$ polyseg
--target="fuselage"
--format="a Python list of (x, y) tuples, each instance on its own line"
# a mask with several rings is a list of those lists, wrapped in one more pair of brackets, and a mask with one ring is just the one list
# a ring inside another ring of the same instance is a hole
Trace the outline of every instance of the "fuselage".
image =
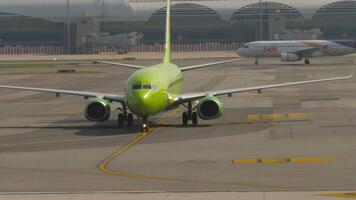
[(302, 57), (308, 58), (308, 57), (331, 56), (335, 56), (346, 55), (354, 52), (355, 42), (351, 40), (337, 40), (333, 41), (321, 40), (296, 40), (294, 41), (259, 41), (251, 42), (247, 43), (238, 49), (237, 52), (239, 55), (247, 57), (280, 57), (282, 53), (293, 53)]
[(131, 112), (138, 116), (143, 117), (147, 117), (155, 114), (166, 109), (168, 107), (173, 104), (176, 96), (181, 93), (183, 84), (183, 75), (180, 69), (175, 65), (171, 63), (162, 63), (157, 65), (145, 68), (137, 71), (131, 75), (126, 84), (125, 87), (126, 102)]

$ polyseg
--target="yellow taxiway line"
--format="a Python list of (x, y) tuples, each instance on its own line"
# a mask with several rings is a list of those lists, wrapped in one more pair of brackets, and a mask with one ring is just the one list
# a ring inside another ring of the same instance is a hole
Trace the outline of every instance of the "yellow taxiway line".
[(108, 174), (109, 173), (111, 173), (111, 171), (108, 167), (109, 163), (117, 157), (119, 156), (128, 150), (136, 144), (138, 143), (153, 132), (155, 129), (156, 128), (151, 128), (149, 131), (141, 134), (129, 143), (116, 151), (110, 155), (101, 162), (100, 162), (98, 167), (99, 167), (100, 170)]
[(340, 193), (324, 194), (319, 194), (319, 196), (330, 197), (345, 198), (356, 198), (356, 192), (351, 192), (353, 193)]
[[(111, 161), (118, 157), (131, 148), (138, 143), (151, 134), (158, 128), (156, 127), (152, 127), (154, 128), (150, 128), (148, 132), (142, 133), (137, 137), (129, 143), (120, 148), (114, 152), (102, 161), (99, 163), (98, 168), (102, 171), (107, 174), (115, 174), (108, 166)], [(181, 109), (177, 109), (168, 114), (168, 116), (176, 113)], [(161, 125), (167, 120), (165, 119), (161, 119), (158, 124)]]
[[(256, 183), (239, 182), (229, 181), (219, 181), (199, 180), (187, 178), (166, 177), (162, 176), (153, 176), (138, 174), (130, 172), (125, 172), (113, 170), (109, 168), (110, 162), (117, 158), (135, 145), (154, 132), (158, 128), (151, 128), (147, 133), (143, 133), (130, 142), (126, 145), (120, 148), (114, 152), (106, 158), (99, 163), (98, 168), (107, 175), (114, 176), (132, 178), (150, 180), (173, 181), (191, 183), (209, 184), (220, 185), (227, 185), (229, 186), (234, 185), (241, 186), (241, 185), (245, 186), (249, 186), (265, 188), (284, 189), (292, 189), (288, 186), (272, 185), (268, 185)], [(167, 115), (172, 115), (178, 112), (181, 109), (177, 109), (172, 112)], [(166, 120), (164, 119), (159, 122), (159, 126), (160, 125), (164, 124)]]

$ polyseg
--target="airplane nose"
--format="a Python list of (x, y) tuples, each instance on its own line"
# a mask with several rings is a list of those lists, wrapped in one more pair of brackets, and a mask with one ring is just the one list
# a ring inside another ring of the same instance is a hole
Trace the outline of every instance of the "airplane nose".
[(240, 49), (239, 47), (236, 51), (237, 54), (240, 55)]
[(150, 92), (137, 92), (135, 96), (136, 98), (137, 103), (143, 106), (150, 106), (150, 101), (152, 94), (151, 96)]
[(237, 54), (241, 56), (245, 55), (244, 54), (244, 50), (242, 48), (238, 48), (236, 51)]
[(128, 105), (131, 111), (135, 114), (141, 116), (148, 116), (159, 112), (165, 108), (167, 104), (167, 99), (166, 95), (160, 92), (144, 91), (137, 91), (132, 93), (131, 98), (128, 99)]
[(133, 98), (131, 100), (132, 104), (135, 109), (140, 108), (138, 109), (142, 109), (150, 106), (150, 102), (151, 96), (150, 92), (138, 91), (134, 92), (133, 91), (132, 96)]

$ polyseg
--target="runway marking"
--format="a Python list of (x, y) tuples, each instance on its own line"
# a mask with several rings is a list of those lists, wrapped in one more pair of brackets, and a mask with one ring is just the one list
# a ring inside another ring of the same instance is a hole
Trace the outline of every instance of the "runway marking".
[(261, 119), (261, 115), (257, 114), (251, 114), (253, 115), (248, 115), (247, 120), (251, 121), (252, 120), (260, 120)]
[(303, 113), (289, 113), (288, 115), (287, 113), (288, 119), (311, 119), (312, 117), (312, 115), (311, 114)]
[(294, 164), (304, 164), (319, 163), (323, 163), (330, 162), (336, 160), (335, 158), (325, 157), (297, 157), (293, 158), (270, 158), (250, 159), (244, 159), (232, 160), (232, 163), (236, 165), (256, 164), (285, 164), (289, 163)]
[(319, 194), (319, 196), (331, 197), (346, 198), (356, 198), (356, 192), (352, 193), (340, 193), (324, 194)]
[[(132, 147), (136, 144), (143, 140), (144, 138), (148, 136), (155, 131), (158, 127), (152, 127), (154, 128), (150, 128), (148, 132), (142, 133), (140, 135), (130, 142), (117, 150), (110, 155), (102, 161), (99, 163), (98, 168), (102, 171), (107, 174), (115, 174), (114, 172), (110, 170), (108, 166), (110, 162), (121, 155)], [(179, 108), (169, 113), (168, 116), (176, 113), (180, 110)], [(167, 119), (163, 119), (159, 121), (158, 125), (162, 125), (166, 120)]]
[(285, 114), (274, 113), (270, 114), (249, 114), (247, 117), (247, 121), (256, 121), (265, 120), (270, 121), (285, 120), (310, 120), (312, 117), (312, 115), (307, 113), (289, 113)]
[[(201, 180), (186, 178), (182, 178), (158, 176), (153, 176), (138, 174), (130, 172), (115, 171), (109, 168), (109, 165), (111, 161), (117, 158), (131, 148), (136, 144), (141, 141), (146, 137), (153, 133), (159, 127), (156, 127), (149, 130), (149, 132), (140, 135), (126, 145), (120, 148), (109, 156), (99, 163), (98, 168), (107, 175), (114, 176), (131, 178), (149, 180), (171, 181), (191, 183), (207, 184), (222, 185), (230, 186), (233, 185), (239, 186), (258, 187), (264, 188), (285, 189), (289, 190), (290, 189), (304, 189), (302, 188), (293, 188), (283, 185), (268, 185), (256, 183), (239, 182), (223, 181), (217, 181)], [(167, 115), (173, 115), (181, 109), (177, 109), (172, 112)], [(165, 118), (158, 123), (163, 124), (166, 120)]]

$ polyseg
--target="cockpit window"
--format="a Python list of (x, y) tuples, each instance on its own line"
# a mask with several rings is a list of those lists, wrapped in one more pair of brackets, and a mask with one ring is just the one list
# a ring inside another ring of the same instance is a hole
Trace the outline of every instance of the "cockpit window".
[(244, 45), (243, 48), (248, 48), (249, 46), (248, 45)]
[(141, 89), (142, 87), (142, 85), (133, 85), (132, 88), (134, 90)]
[(143, 85), (143, 87), (141, 88), (146, 89), (151, 89), (152, 88), (151, 85)]
[(132, 86), (132, 90), (147, 89), (151, 89), (156, 90), (157, 89), (157, 85), (152, 85), (149, 84), (145, 85), (134, 85)]

